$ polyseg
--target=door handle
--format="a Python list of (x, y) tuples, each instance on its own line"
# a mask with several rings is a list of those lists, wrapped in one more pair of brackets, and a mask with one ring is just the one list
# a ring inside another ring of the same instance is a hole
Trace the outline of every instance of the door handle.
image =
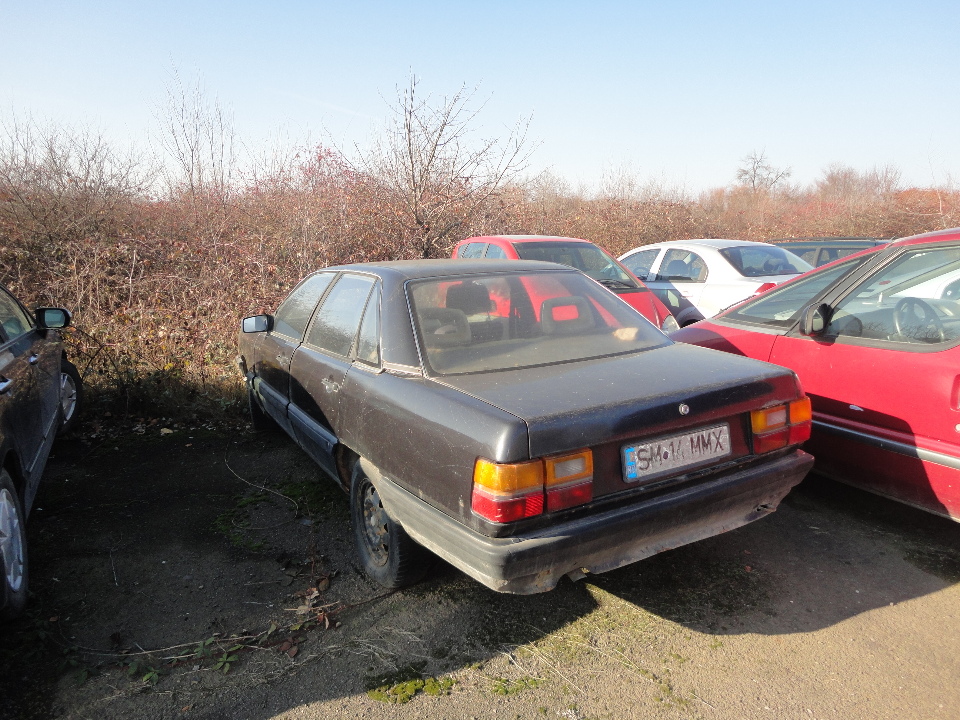
[(2, 378), (0, 381), (0, 393), (5, 393), (9, 390), (13, 383), (11, 379)]
[(34, 354), (29, 356), (28, 360), (29, 364), (34, 365), (38, 363), (39, 359), (39, 354)]

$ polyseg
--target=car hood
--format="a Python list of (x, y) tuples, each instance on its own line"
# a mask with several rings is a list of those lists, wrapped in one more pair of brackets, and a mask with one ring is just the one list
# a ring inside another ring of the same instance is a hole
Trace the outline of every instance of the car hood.
[[(531, 457), (538, 457), (605, 443), (656, 434), (678, 428), (698, 426), (766, 405), (797, 398), (797, 382), (791, 370), (747, 358), (679, 343), (633, 354), (532, 368), (438, 378), (439, 381), (523, 419), (528, 427)], [(690, 407), (687, 414), (681, 414), (680, 404)]]

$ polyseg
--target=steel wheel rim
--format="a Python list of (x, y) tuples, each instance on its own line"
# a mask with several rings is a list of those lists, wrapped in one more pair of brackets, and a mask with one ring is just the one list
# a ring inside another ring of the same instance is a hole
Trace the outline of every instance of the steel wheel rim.
[(77, 387), (74, 379), (69, 373), (61, 372), (60, 379), (60, 403), (62, 414), (63, 424), (68, 423), (72, 418), (75, 412), (77, 404)]
[(23, 581), (23, 572), (24, 568), (22, 540), (20, 530), (20, 520), (15, 497), (3, 487), (0, 491), (0, 555), (3, 559), (6, 583), (11, 590), (15, 592), (19, 591)]
[(387, 564), (389, 557), (389, 537), (388, 518), (375, 488), (368, 480), (362, 488), (362, 512), (363, 520), (362, 527), (363, 537), (371, 558), (377, 566), (383, 566)]

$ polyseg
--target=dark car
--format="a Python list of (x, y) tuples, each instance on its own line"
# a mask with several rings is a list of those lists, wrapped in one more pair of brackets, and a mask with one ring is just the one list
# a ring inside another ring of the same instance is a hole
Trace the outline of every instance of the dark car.
[(33, 316), (5, 289), (0, 286), (0, 570), (4, 576), (0, 588), (0, 617), (9, 618), (18, 614), (27, 602), (28, 562), (26, 543), (26, 521), (55, 436), (58, 432), (69, 428), (76, 416), (81, 387), (77, 369), (66, 359), (58, 330), (70, 323), (70, 314), (61, 308), (39, 308)]
[(274, 313), (244, 318), (238, 362), (246, 378), (254, 424), (277, 423), (348, 493), (358, 549), (367, 573), (387, 588), (416, 582), (429, 567), (425, 547), (491, 588), (502, 592), (533, 593), (552, 589), (562, 576), (608, 571), (664, 550), (733, 529), (770, 513), (809, 469), (813, 459), (797, 448), (809, 433), (809, 403), (793, 373), (780, 367), (672, 342), (633, 309), (580, 272), (557, 264), (525, 261), (437, 260), (361, 264), (327, 268), (306, 277)]
[(666, 333), (680, 328), (669, 307), (625, 266), (604, 250), (588, 240), (558, 236), (532, 235), (497, 235), (471, 237), (460, 242), (454, 249), (452, 257), (466, 259), (476, 258), (537, 260), (558, 263), (578, 269), (597, 281), (637, 310), (656, 326)]
[(819, 268), (709, 320), (671, 334), (674, 339), (780, 364), (795, 370), (813, 401), (813, 436), (806, 447), (816, 458), (816, 470), (827, 476), (955, 520), (960, 520), (960, 252), (960, 228), (897, 240)]
[(785, 249), (800, 257), (814, 267), (818, 267), (867, 249), (890, 242), (890, 238), (856, 237), (823, 237), (819, 238), (803, 238), (770, 240), (769, 242)]

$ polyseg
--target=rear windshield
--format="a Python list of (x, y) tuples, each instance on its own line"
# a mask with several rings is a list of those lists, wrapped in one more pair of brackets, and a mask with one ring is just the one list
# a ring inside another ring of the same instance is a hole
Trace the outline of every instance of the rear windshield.
[(571, 272), (537, 272), (533, 273), (509, 273), (413, 281), (408, 286), (420, 346), (430, 373), (442, 375), (494, 371), (568, 362), (641, 351), (670, 344), (670, 340), (635, 310), (582, 275)]
[(576, 268), (601, 283), (612, 288), (642, 288), (636, 279), (623, 269), (615, 259), (597, 246), (587, 242), (550, 242), (515, 242), (514, 247), (520, 259), (554, 262)]
[(773, 246), (751, 245), (727, 247), (718, 251), (741, 275), (748, 277), (755, 277), (790, 274), (796, 275), (810, 270), (814, 267), (794, 254), (781, 248)]

